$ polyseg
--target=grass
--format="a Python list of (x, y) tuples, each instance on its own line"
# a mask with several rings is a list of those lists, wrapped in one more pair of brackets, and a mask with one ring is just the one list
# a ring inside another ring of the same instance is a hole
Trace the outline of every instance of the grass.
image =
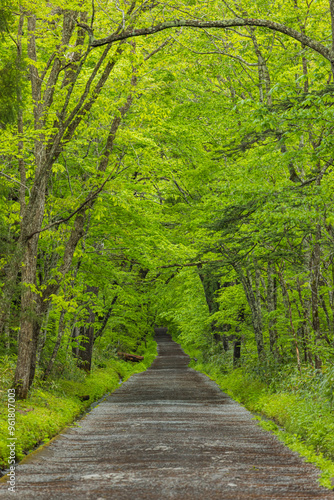
[[(145, 370), (153, 361), (157, 354), (156, 343), (151, 339), (144, 354), (144, 361), (140, 363), (131, 363), (112, 358), (104, 363), (105, 367), (95, 369), (88, 375), (78, 371), (76, 376), (77, 380), (61, 378), (55, 381), (43, 383), (37, 379), (27, 400), (16, 402), (16, 425), (15, 429), (16, 445), (16, 459), (20, 460), (38, 444), (47, 442), (65, 427), (73, 422), (86, 409), (105, 394), (114, 391), (119, 385), (120, 378), (124, 381), (134, 374)], [(7, 357), (1, 361), (0, 381), (3, 388), (0, 394), (1, 409), (0, 414), (0, 468), (4, 469), (8, 468), (8, 424), (7, 401), (7, 390), (10, 386), (16, 361)], [(81, 401), (81, 396), (89, 396), (89, 400)]]

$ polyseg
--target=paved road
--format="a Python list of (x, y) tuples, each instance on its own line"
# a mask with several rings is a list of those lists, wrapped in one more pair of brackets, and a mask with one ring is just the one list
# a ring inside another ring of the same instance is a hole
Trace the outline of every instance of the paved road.
[[(82, 420), (79, 427), (68, 429), (48, 446), (28, 457), (17, 469), (17, 492), (14, 498), (27, 499), (156, 500), (174, 499), (183, 500), (323, 499), (334, 499), (334, 493), (319, 487), (316, 480), (318, 472), (312, 465), (303, 463), (302, 459), (278, 442), (275, 437), (258, 427), (249, 412), (221, 392), (217, 385), (205, 376), (187, 368), (189, 359), (161, 328), (157, 330), (159, 354), (149, 370), (132, 377)], [(6, 485), (1, 483), (0, 498), (13, 498), (13, 494), (6, 491)]]

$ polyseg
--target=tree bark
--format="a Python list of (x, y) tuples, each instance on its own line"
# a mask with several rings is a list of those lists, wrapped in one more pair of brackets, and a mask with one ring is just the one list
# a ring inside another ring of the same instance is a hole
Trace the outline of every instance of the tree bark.
[(78, 326), (74, 326), (73, 330), (72, 331), (72, 355), (76, 358), (78, 357), (79, 347), (79, 343), (78, 338), (80, 334), (80, 329)]
[[(42, 78), (38, 71), (36, 64), (37, 60), (36, 43), (36, 15), (28, 15), (28, 57), (33, 61), (30, 65), (30, 79), (32, 96), (34, 103), (34, 128), (37, 133), (34, 146), (34, 155), (36, 166), (36, 171), (34, 184), (31, 190), (29, 202), (23, 213), (20, 240), (20, 244), (23, 250), (22, 267), (21, 322), (18, 343), (18, 356), (14, 382), (17, 399), (26, 399), (34, 375), (36, 360), (36, 353), (39, 328), (36, 307), (37, 296), (35, 292), (36, 286), (37, 256), (39, 233), (43, 223), (46, 192), (48, 165), (45, 146), (45, 139), (42, 130), (44, 125), (43, 108), (41, 93)], [(59, 72), (55, 71), (53, 84), (56, 80)], [(28, 236), (33, 233), (32, 237)]]
[(100, 336), (102, 335), (107, 325), (109, 319), (112, 313), (113, 307), (116, 302), (118, 298), (117, 294), (112, 300), (111, 304), (104, 317), (103, 320), (102, 324), (100, 328), (95, 334), (94, 336), (94, 340), (95, 340)]
[(254, 32), (254, 28), (250, 27), (248, 31), (249, 31), (253, 44), (256, 55), (258, 59), (258, 64), (259, 86), (259, 93), (260, 103), (265, 101), (268, 106), (272, 106), (272, 97), (270, 93), (271, 87), (271, 83), (270, 74), (265, 60), (258, 44), (257, 39)]
[(238, 266), (235, 266), (236, 271), (237, 271), (244, 289), (247, 300), (251, 311), (252, 317), (252, 321), (255, 338), (257, 349), (258, 356), (259, 360), (263, 360), (265, 356), (263, 333), (262, 315), (261, 308), (258, 307), (258, 301), (253, 289), (251, 275), (248, 269), (245, 274), (242, 271)]
[[(36, 362), (36, 353), (39, 331), (38, 317), (45, 312), (50, 295), (56, 293), (60, 287), (61, 281), (51, 284), (44, 292), (42, 301), (32, 292), (36, 284), (37, 254), (39, 231), (41, 227), (44, 214), (46, 179), (43, 175), (39, 184), (35, 183), (26, 215), (22, 235), (22, 241), (26, 241), (25, 251), (23, 259), (22, 282), (26, 284), (22, 297), (22, 318), (19, 340), (18, 360), (15, 377), (15, 386), (17, 390), (17, 397), (23, 399), (27, 397), (28, 391), (34, 377)], [(73, 230), (66, 246), (63, 263), (60, 269), (60, 275), (65, 275), (70, 268), (76, 247), (84, 233), (84, 227), (86, 220), (86, 212), (93, 204), (96, 199), (92, 199), (90, 203), (85, 206), (85, 211), (77, 216)], [(115, 136), (123, 117), (130, 107), (132, 102), (132, 95), (130, 95), (126, 103), (120, 110), (120, 115), (116, 116), (112, 124), (104, 153), (100, 162), (99, 171), (105, 172), (112, 149)], [(36, 300), (40, 303), (39, 312), (34, 307)], [(42, 153), (42, 149), (39, 143), (36, 148)], [(42, 161), (43, 154), (35, 155)], [(36, 120), (40, 117), (36, 111)], [(36, 229), (36, 234), (30, 236)], [(32, 220), (32, 214), (36, 215)]]
[(236, 327), (235, 329), (237, 338), (234, 340), (233, 347), (233, 367), (236, 368), (239, 364), (241, 356), (241, 344), (240, 331), (240, 327)]
[(294, 341), (296, 354), (297, 364), (298, 370), (301, 375), (301, 369), (300, 356), (298, 342), (296, 333), (293, 321), (292, 314), (291, 303), (286, 283), (284, 277), (282, 268), (278, 272), (278, 274), (280, 279), (283, 297), (287, 311), (287, 316), (289, 320), (290, 324), (290, 330), (292, 334)]
[[(331, 25), (332, 43), (332, 53), (334, 53), (334, 0), (329, 0), (330, 11), (331, 19)], [(332, 59), (331, 62), (331, 66), (333, 78), (334, 81), (334, 59)]]
[(302, 293), (302, 289), (300, 281), (298, 277), (296, 281), (299, 299), (303, 314), (303, 322), (300, 327), (300, 333), (301, 333), (304, 352), (304, 361), (309, 363), (313, 365), (312, 355), (309, 349), (309, 342), (310, 344), (309, 335), (309, 329), (310, 307), (310, 300), (307, 298), (303, 299)]
[(320, 275), (321, 253), (320, 243), (321, 235), (321, 227), (318, 223), (316, 230), (316, 234), (314, 239), (313, 250), (311, 254), (310, 268), (311, 288), (311, 297), (312, 319), (312, 326), (315, 338), (315, 345), (316, 349), (315, 356), (315, 368), (320, 369), (322, 364), (321, 359), (317, 350), (321, 337), (320, 327), (319, 308), (319, 287)]
[[(201, 265), (197, 265), (198, 271), (203, 288), (205, 297), (208, 307), (210, 316), (219, 311), (219, 305), (215, 298), (216, 298), (216, 294), (220, 289), (221, 287), (219, 279), (213, 274), (208, 265), (204, 270)], [(224, 350), (227, 351), (228, 349), (228, 341), (226, 337), (223, 332), (230, 330), (230, 324), (225, 324), (219, 327), (217, 326), (216, 321), (211, 321), (211, 330), (213, 337), (216, 342), (222, 341)], [(227, 283), (223, 285), (224, 287)]]
[[(26, 195), (26, 175), (25, 164), (23, 156), (24, 147), (23, 138), (23, 108), (21, 82), (22, 64), (22, 38), (25, 15), (21, 13), (19, 20), (17, 39), (17, 46), (16, 67), (18, 80), (15, 85), (17, 89), (16, 94), (18, 110), (17, 123), (17, 131), (19, 139), (18, 144), (18, 160), (20, 179), (19, 201), (20, 203), (20, 215), (21, 219), (20, 224), (22, 231), (22, 218), (24, 214), (26, 205), (25, 197)], [(9, 312), (11, 308), (11, 304), (15, 291), (17, 278), (20, 268), (20, 264), (22, 260), (21, 248), (19, 246), (12, 257), (8, 269), (0, 300), (0, 336), (3, 330), (8, 331)]]
[[(94, 330), (95, 314), (90, 306), (87, 306), (87, 314), (88, 326), (80, 326), (80, 333), (83, 337), (81, 341), (79, 350), (78, 351), (78, 366), (87, 372), (90, 372), (91, 368), (92, 359), (94, 342)], [(97, 297), (98, 293), (98, 287), (87, 285), (86, 289), (86, 293), (91, 293)]]
[(44, 381), (47, 379), (52, 369), (59, 349), (63, 335), (65, 327), (64, 320), (65, 312), (64, 308), (61, 312), (59, 323), (57, 339), (50, 359), (46, 369), (42, 377)]
[[(275, 267), (273, 263), (269, 262), (267, 268), (267, 301), (268, 313), (270, 314), (274, 313), (277, 309), (277, 293), (276, 286)], [(277, 320), (271, 317), (269, 320), (269, 335), (270, 351), (276, 358), (278, 354), (277, 343), (277, 330), (276, 326)]]
[[(97, 39), (91, 38), (90, 43), (91, 47), (97, 47), (127, 39), (139, 36), (152, 35), (167, 29), (185, 27), (190, 27), (202, 29), (207, 29), (211, 28), (220, 29), (225, 29), (233, 27), (252, 26), (263, 27), (283, 34), (300, 42), (320, 54), (330, 62), (334, 62), (334, 48), (329, 48), (316, 40), (285, 25), (269, 20), (249, 18), (238, 18), (232, 19), (227, 19), (215, 21), (179, 20), (169, 21), (153, 26), (146, 28), (122, 30), (121, 32), (115, 32), (105, 38)], [(80, 25), (86, 30), (87, 26)], [(333, 0), (330, 0), (332, 9)]]

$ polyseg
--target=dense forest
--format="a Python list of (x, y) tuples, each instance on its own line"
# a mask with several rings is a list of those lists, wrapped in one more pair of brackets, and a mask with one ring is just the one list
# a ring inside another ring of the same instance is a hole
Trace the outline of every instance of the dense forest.
[(179, 341), (205, 363), (212, 361), (226, 370), (245, 366), (263, 380), (284, 372), (287, 366), (297, 382), (304, 375), (318, 381), (332, 410), (334, 370), (334, 173), (334, 0), (181, 1), (130, 0), (0, 1), (0, 156), (0, 353), (2, 366), (15, 377), (8, 379), (19, 399), (25, 400), (34, 384), (60, 377), (72, 366), (86, 373), (120, 351), (142, 354), (150, 343), (155, 325), (166, 326)]

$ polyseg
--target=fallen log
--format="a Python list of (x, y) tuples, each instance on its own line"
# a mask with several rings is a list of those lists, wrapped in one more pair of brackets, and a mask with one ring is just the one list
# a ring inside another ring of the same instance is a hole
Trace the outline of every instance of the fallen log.
[(126, 353), (122, 352), (118, 352), (117, 355), (122, 359), (126, 361), (139, 362), (141, 362), (143, 359), (144, 361), (144, 356), (142, 356)]

